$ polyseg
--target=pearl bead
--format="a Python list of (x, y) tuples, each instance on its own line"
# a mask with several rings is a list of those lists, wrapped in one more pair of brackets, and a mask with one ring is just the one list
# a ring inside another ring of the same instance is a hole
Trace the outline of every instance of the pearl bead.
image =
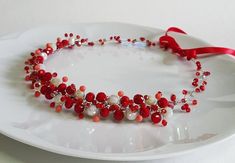
[(61, 100), (62, 95), (59, 94), (54, 97), (54, 101), (57, 105), (58, 104), (62, 103)]
[(51, 83), (55, 85), (56, 86), (58, 86), (61, 82), (59, 78), (52, 78), (51, 81)]
[(166, 108), (166, 112), (167, 111), (164, 115), (164, 118), (167, 119), (171, 118), (173, 115), (173, 110), (170, 108)]
[(120, 101), (119, 100), (118, 96), (114, 95), (111, 95), (108, 99), (108, 103), (111, 105), (116, 104)]
[(87, 115), (92, 117), (98, 113), (98, 108), (97, 110), (96, 106), (92, 105), (90, 107), (85, 110), (87, 111), (85, 111)]
[(151, 105), (155, 104), (156, 101), (154, 97), (150, 96), (149, 96), (147, 100), (146, 99), (146, 103), (149, 105)]
[(84, 92), (83, 92), (79, 90), (78, 89), (75, 93), (75, 96), (79, 98), (83, 98), (84, 96)]
[(69, 45), (74, 45), (75, 44), (75, 40), (72, 36), (70, 39), (69, 37)]
[(125, 115), (128, 120), (135, 120), (137, 116), (137, 112), (132, 112), (132, 111), (128, 109), (127, 111), (126, 109)]
[(44, 59), (45, 60), (47, 60), (48, 55), (44, 52), (42, 52), (41, 55)]

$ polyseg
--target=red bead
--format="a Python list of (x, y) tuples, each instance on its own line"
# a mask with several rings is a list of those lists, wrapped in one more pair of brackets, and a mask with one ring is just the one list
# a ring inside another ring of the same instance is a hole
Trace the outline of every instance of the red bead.
[(145, 38), (144, 37), (140, 37), (140, 41), (143, 41), (141, 42), (145, 41)]
[(195, 74), (196, 76), (200, 76), (200, 72), (196, 72)]
[(197, 100), (192, 100), (192, 105), (197, 105)]
[(40, 91), (44, 96), (46, 94), (48, 87), (46, 86), (42, 86), (40, 90)]
[(37, 56), (36, 59), (36, 63), (38, 63), (43, 64), (44, 60), (45, 59), (41, 56)]
[(59, 49), (63, 48), (63, 44), (61, 42), (57, 42), (56, 44), (58, 49)]
[(201, 66), (197, 66), (197, 71), (201, 70)]
[(75, 93), (76, 92), (76, 88), (74, 84), (72, 84), (66, 88), (66, 92), (71, 95)]
[(42, 51), (49, 55), (52, 54), (53, 50), (51, 47), (48, 47)]
[(194, 82), (198, 82), (200, 80), (198, 78), (194, 78), (193, 81)]
[(142, 122), (143, 118), (141, 115), (137, 115), (136, 120), (135, 118), (136, 122)]
[(204, 91), (205, 90), (205, 86), (201, 85), (200, 88), (201, 91)]
[(192, 82), (192, 86), (197, 87), (198, 85), (198, 83), (196, 82)]
[(55, 72), (52, 74), (53, 77), (57, 77), (58, 74)]
[(209, 76), (210, 74), (210, 72), (206, 71), (202, 73), (204, 74), (202, 75)]
[(84, 118), (84, 114), (83, 113), (79, 113), (78, 116), (79, 119), (83, 119)]
[(94, 46), (94, 42), (88, 42), (88, 46)]
[(128, 96), (122, 96), (120, 100), (120, 102), (123, 107), (127, 107), (129, 104), (129, 100), (130, 100)]
[(62, 111), (62, 107), (63, 106), (60, 105), (56, 106), (55, 111), (57, 112), (61, 112)]
[(54, 108), (55, 106), (55, 102), (51, 102), (50, 105), (51, 108)]
[(24, 69), (26, 71), (28, 71), (29, 70), (29, 66), (25, 66)]
[(82, 43), (86, 42), (86, 39), (83, 39), (82, 37), (81, 42)]
[(30, 76), (28, 75), (26, 76), (25, 77), (25, 81), (30, 81)]
[(162, 125), (165, 126), (167, 125), (167, 121), (163, 119), (162, 121)]
[(93, 122), (99, 122), (100, 121), (100, 117), (97, 115), (96, 115), (92, 117)]
[(103, 92), (99, 92), (96, 96), (96, 100), (99, 102), (103, 102), (107, 100), (107, 97), (105, 93)]
[(199, 93), (201, 91), (199, 90), (201, 89), (197, 88), (196, 87), (195, 92)]
[(132, 112), (136, 112), (139, 108), (139, 106), (137, 105), (133, 105), (135, 106), (129, 106), (129, 107)]
[(68, 77), (66, 76), (65, 75), (62, 79), (63, 82), (67, 82), (68, 81)]
[(104, 108), (104, 104), (102, 103), (97, 103), (96, 106), (98, 109), (103, 109)]
[(101, 117), (105, 118), (109, 116), (109, 109), (105, 108), (104, 108), (100, 110), (100, 113)]
[(146, 107), (142, 108), (140, 108), (140, 115), (144, 118), (145, 118), (149, 117), (150, 113), (150, 110)]
[(84, 110), (84, 109), (83, 105), (82, 105), (78, 103), (74, 106), (74, 111), (79, 114), (80, 112), (81, 114)]
[(192, 110), (189, 108), (190, 107), (186, 108), (186, 112), (190, 112)]
[(83, 99), (82, 98), (78, 98), (78, 100), (77, 98), (75, 102), (78, 104), (82, 104), (83, 103)]
[(182, 93), (184, 95), (185, 95), (189, 92), (187, 90), (183, 90)]
[(44, 81), (48, 81), (52, 79), (52, 74), (49, 72), (47, 72), (43, 75), (42, 80)]
[(157, 111), (158, 109), (158, 105), (151, 105), (151, 110), (153, 111)]
[(207, 85), (207, 82), (205, 81), (202, 82), (203, 85)]
[(151, 119), (154, 124), (156, 124), (160, 122), (162, 118), (160, 113), (158, 112), (156, 112), (151, 115)]
[(95, 96), (94, 93), (90, 92), (88, 93), (87, 93), (85, 98), (86, 100), (86, 101), (90, 102), (94, 101)]
[(176, 100), (176, 95), (172, 94), (171, 97), (171, 101), (175, 102)]
[(69, 109), (73, 106), (74, 102), (71, 98), (67, 98), (65, 102), (65, 106), (68, 110)]
[(62, 83), (58, 86), (58, 91), (61, 92), (65, 91), (67, 87), (66, 84)]
[(120, 90), (119, 92), (118, 90), (118, 96), (121, 97), (124, 95), (124, 92)]
[(49, 92), (45, 94), (46, 99), (51, 100), (53, 98), (52, 93)]
[(41, 93), (38, 91), (36, 91), (34, 95), (35, 97), (39, 97)]
[(63, 96), (59, 99), (63, 102), (65, 102), (65, 101), (67, 97), (65, 96)]
[(109, 108), (110, 111), (115, 111), (119, 109), (120, 107), (118, 105), (114, 104), (115, 105), (111, 105)]
[(190, 107), (189, 106), (187, 103), (181, 106), (182, 111), (183, 110), (185, 110)]
[(159, 100), (162, 96), (162, 92), (158, 91), (155, 95), (155, 98)]
[(144, 101), (144, 97), (142, 95), (138, 94), (136, 94), (133, 99), (136, 104), (142, 104)]
[(34, 52), (37, 54), (41, 54), (41, 50), (39, 49)]
[(85, 92), (86, 88), (87, 87), (83, 85), (79, 87), (79, 89), (81, 92)]
[(167, 112), (166, 109), (162, 109), (161, 112), (161, 114), (165, 114)]
[(168, 106), (168, 100), (165, 98), (160, 98), (157, 103), (158, 103), (158, 105), (160, 108), (164, 108)]
[(196, 61), (196, 65), (198, 66), (202, 66), (201, 65), (200, 61)]
[(119, 109), (114, 112), (113, 116), (115, 120), (120, 121), (124, 118), (124, 114), (122, 110)]
[(42, 69), (38, 71), (38, 77), (41, 78), (42, 78), (45, 73), (45, 70), (42, 70)]
[(62, 42), (61, 42), (63, 46), (67, 46), (69, 43), (69, 41), (67, 40), (62, 40)]

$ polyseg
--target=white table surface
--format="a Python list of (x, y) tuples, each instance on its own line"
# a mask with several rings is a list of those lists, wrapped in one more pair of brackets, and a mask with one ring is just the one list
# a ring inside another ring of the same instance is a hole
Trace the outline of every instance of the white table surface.
[[(177, 26), (183, 28), (185, 31), (214, 45), (224, 46), (228, 47), (235, 48), (235, 0), (199, 0), (195, 1), (189, 0), (180, 0), (176, 1), (164, 0), (99, 0), (50, 0), (23, 0), (19, 1), (9, 0), (0, 0), (0, 36), (15, 32), (24, 31), (28, 29), (42, 25), (55, 24), (70, 24), (82, 22), (96, 22), (113, 21), (137, 24), (165, 29), (170, 26)], [(104, 162), (102, 161), (82, 159), (64, 156), (44, 151), (21, 143), (6, 137), (0, 134), (0, 163), (60, 163), (64, 162), (68, 163), (77, 162)], [(196, 162), (205, 163), (211, 162), (216, 163), (229, 163), (235, 162), (235, 135), (223, 142), (205, 147), (198, 151), (172, 158), (149, 161), (150, 162), (168, 163), (172, 162), (177, 163), (198, 163)]]

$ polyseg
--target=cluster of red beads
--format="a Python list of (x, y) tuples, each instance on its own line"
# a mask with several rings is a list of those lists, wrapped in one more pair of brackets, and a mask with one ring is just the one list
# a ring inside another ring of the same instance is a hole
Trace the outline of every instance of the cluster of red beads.
[(116, 95), (107, 96), (103, 91), (96, 94), (92, 92), (86, 92), (86, 87), (82, 85), (78, 88), (73, 84), (68, 84), (68, 77), (57, 78), (57, 72), (48, 72), (43, 68), (43, 64), (47, 58), (49, 56), (53, 54), (59, 49), (66, 48), (81, 47), (82, 45), (87, 46), (93, 46), (96, 44), (103, 45), (109, 41), (119, 44), (125, 41), (131, 44), (138, 42), (144, 43), (148, 47), (156, 46), (157, 42), (153, 42), (143, 37), (136, 39), (131, 39), (121, 40), (121, 36), (112, 36), (108, 39), (100, 39), (96, 42), (91, 42), (86, 38), (82, 38), (78, 35), (75, 36), (71, 33), (69, 34), (65, 33), (65, 39), (57, 38), (57, 42), (55, 44), (47, 43), (45, 48), (40, 48), (31, 53), (31, 57), (26, 61), (24, 69), (26, 73), (25, 80), (30, 82), (31, 89), (34, 89), (34, 93), (35, 97), (43, 96), (50, 101), (50, 107), (55, 109), (56, 112), (60, 112), (64, 109), (73, 109), (77, 116), (81, 119), (85, 116), (89, 116), (92, 117), (93, 121), (97, 122), (101, 119), (105, 119), (112, 116), (115, 121), (120, 121), (124, 119), (133, 120), (140, 122), (147, 119), (152, 121), (152, 123), (157, 124), (167, 125), (167, 119), (173, 115), (173, 109), (175, 105), (180, 104), (183, 111), (190, 112), (190, 105), (196, 105), (198, 100), (192, 99), (194, 93), (198, 93), (204, 91), (207, 83), (205, 78), (211, 74), (207, 71), (202, 71), (202, 67), (200, 62), (194, 60), (195, 56), (186, 56), (187, 60), (193, 60), (196, 65), (196, 70), (195, 77), (192, 82), (192, 86), (195, 87), (193, 91), (182, 90), (183, 98), (177, 98), (176, 95), (172, 94), (169, 100), (163, 96), (161, 92), (159, 91), (153, 96), (137, 94), (132, 98), (124, 95), (123, 91), (118, 91)]

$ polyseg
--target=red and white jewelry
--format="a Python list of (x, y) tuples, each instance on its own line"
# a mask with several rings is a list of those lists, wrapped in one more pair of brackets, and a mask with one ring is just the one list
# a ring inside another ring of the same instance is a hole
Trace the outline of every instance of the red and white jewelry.
[[(51, 43), (47, 43), (45, 47), (37, 49), (35, 52), (32, 52), (30, 58), (26, 60), (24, 69), (26, 73), (25, 80), (30, 82), (35, 97), (44, 96), (50, 103), (50, 107), (56, 110), (56, 112), (60, 112), (64, 109), (72, 109), (81, 120), (84, 116), (91, 117), (94, 122), (98, 122), (102, 119), (106, 119), (110, 117), (116, 121), (121, 121), (125, 119), (132, 121), (139, 122), (148, 120), (155, 124), (160, 124), (165, 127), (169, 118), (173, 116), (173, 110), (177, 104), (183, 110), (181, 111), (190, 112), (193, 105), (197, 105), (197, 100), (194, 98), (196, 94), (203, 92), (206, 88), (207, 82), (207, 78), (211, 73), (203, 70), (200, 61), (197, 60), (196, 52), (192, 51), (189, 53), (185, 53), (175, 45), (172, 49), (173, 44), (169, 47), (169, 41), (164, 40), (165, 36), (158, 41), (150, 41), (143, 37), (135, 39), (123, 39), (119, 36), (112, 36), (107, 39), (99, 39), (98, 41), (92, 42), (86, 38), (82, 38), (78, 35), (70, 34), (65, 33), (65, 39), (58, 38), (55, 44)], [(96, 94), (92, 92), (86, 92), (86, 88), (84, 85), (76, 86), (73, 84), (68, 84), (68, 77), (66, 76), (59, 78), (56, 72), (47, 72), (44, 68), (44, 63), (48, 58), (50, 56), (54, 54), (60, 49), (67, 48), (71, 49), (75, 47), (90, 46), (98, 45), (102, 46), (107, 43), (122, 44), (122, 43), (129, 44), (136, 46), (143, 46), (155, 49), (158, 44), (161, 48), (171, 48), (173, 52), (179, 54), (187, 60), (192, 62), (196, 67), (192, 81), (192, 89), (190, 90), (183, 89), (180, 98), (173, 94), (168, 98), (164, 97), (162, 91), (156, 91), (156, 95), (147, 95), (137, 94), (133, 97), (129, 97), (121, 90), (112, 95), (108, 95), (104, 92), (100, 92)]]

